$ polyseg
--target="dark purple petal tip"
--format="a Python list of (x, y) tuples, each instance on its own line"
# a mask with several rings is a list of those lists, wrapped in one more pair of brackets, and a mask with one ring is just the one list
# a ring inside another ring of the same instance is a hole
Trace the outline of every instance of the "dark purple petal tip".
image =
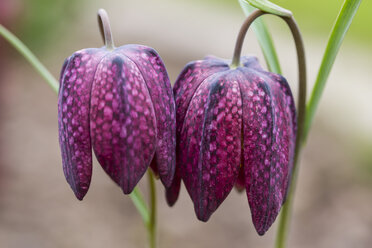
[(178, 199), (180, 191), (181, 183), (181, 179), (179, 170), (177, 169), (172, 183), (170, 187), (168, 188), (166, 188), (166, 195), (165, 193), (167, 204), (171, 207), (175, 204)]
[(235, 187), (238, 192), (241, 193), (245, 190), (245, 178), (244, 169), (242, 166), (239, 170), (239, 173), (237, 179), (235, 183)]
[(177, 129), (177, 163), (180, 170), (180, 175), (193, 202), (198, 219), (206, 221), (228, 195), (234, 185), (241, 188), (245, 187), (254, 225), (260, 235), (264, 234), (274, 221), (285, 199), (292, 167), (296, 134), (296, 115), (293, 98), (288, 84), (284, 78), (279, 75), (263, 71), (255, 57), (241, 57), (243, 66), (236, 69), (230, 69), (228, 61), (209, 56), (205, 60), (189, 63), (181, 73), (176, 82), (174, 89), (176, 105)]

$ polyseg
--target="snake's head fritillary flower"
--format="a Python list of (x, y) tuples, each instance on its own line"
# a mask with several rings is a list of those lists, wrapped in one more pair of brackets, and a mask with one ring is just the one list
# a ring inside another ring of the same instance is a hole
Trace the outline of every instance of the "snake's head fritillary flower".
[(127, 45), (116, 48), (112, 45), (104, 47), (84, 49), (76, 52), (67, 59), (61, 72), (58, 105), (59, 138), (62, 156), (63, 168), (65, 176), (78, 199), (82, 200), (89, 188), (92, 172), (92, 147), (99, 163), (105, 171), (122, 189), (125, 194), (130, 194), (151, 163), (155, 166), (163, 183), (167, 188), (171, 185), (175, 170), (175, 105), (172, 91), (166, 69), (161, 59), (154, 49), (140, 45)]
[(225, 199), (235, 184), (240, 188), (245, 187), (254, 225), (259, 234), (263, 235), (273, 223), (286, 197), (293, 162), (296, 134), (296, 113), (293, 97), (287, 81), (280, 75), (264, 71), (260, 66), (255, 57), (241, 57), (242, 65), (231, 69), (228, 61), (213, 57), (209, 57), (205, 59), (189, 63), (180, 74), (174, 86), (174, 92), (176, 104), (177, 136), (177, 173), (172, 186), (167, 191), (167, 198), (170, 205), (174, 204), (178, 197), (180, 181), (182, 179), (193, 202), (196, 214), (199, 220), (207, 221), (211, 215)]

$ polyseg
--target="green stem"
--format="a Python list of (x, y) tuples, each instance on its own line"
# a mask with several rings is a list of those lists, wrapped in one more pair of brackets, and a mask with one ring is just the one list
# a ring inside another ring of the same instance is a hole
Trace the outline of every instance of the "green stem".
[(150, 168), (148, 171), (149, 186), (150, 192), (150, 218), (147, 226), (148, 228), (149, 242), (150, 248), (155, 248), (157, 247), (156, 232), (156, 214), (157, 209), (156, 204), (156, 187), (153, 173)]
[(299, 160), (301, 153), (304, 136), (304, 128), (306, 112), (306, 63), (304, 47), (301, 35), (298, 26), (293, 17), (289, 18), (283, 18), (288, 25), (292, 33), (296, 46), (298, 60), (299, 76), (299, 82), (300, 86), (299, 90), (298, 103), (298, 115), (297, 119), (298, 125), (295, 152), (291, 177), (290, 182), (290, 186), (288, 190), (287, 197), (286, 201), (282, 208), (279, 223), (276, 240), (276, 248), (284, 248), (286, 243), (286, 239), (288, 234), (289, 226), (290, 215), (293, 201), (294, 193), (296, 188), (298, 169)]
[(53, 76), (44, 66), (39, 60), (21, 41), (13, 34), (2, 25), (0, 23), (0, 35), (4, 37), (20, 54), (24, 56), (24, 57), (34, 68), (46, 81), (55, 92), (58, 92), (59, 87), (59, 83), (58, 82)]
[(141, 216), (145, 225), (147, 226), (150, 221), (149, 211), (148, 210), (147, 206), (139, 189), (136, 187), (130, 195), (129, 195), (131, 199), (137, 210)]

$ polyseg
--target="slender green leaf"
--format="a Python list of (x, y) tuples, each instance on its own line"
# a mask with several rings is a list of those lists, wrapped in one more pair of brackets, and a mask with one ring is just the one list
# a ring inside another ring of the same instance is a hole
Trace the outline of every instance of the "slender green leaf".
[(150, 217), (149, 222), (147, 226), (148, 228), (149, 242), (150, 248), (156, 248), (156, 244), (157, 222), (157, 214), (156, 193), (156, 186), (155, 182), (154, 175), (151, 169), (149, 167), (148, 171), (149, 187), (150, 193), (149, 191), (150, 197), (149, 201), (150, 205), (150, 211), (149, 213)]
[[(281, 74), (281, 70), (280, 65), (278, 58), (273, 41), (267, 27), (266, 26), (262, 18), (258, 18), (252, 25), (252, 27), (255, 33), (258, 40), (263, 53), (269, 70), (276, 73)], [(247, 16), (256, 9), (253, 7), (244, 0), (239, 0), (240, 5), (244, 12), (246, 16)]]
[(341, 10), (332, 29), (327, 45), (318, 73), (312, 93), (309, 101), (307, 107), (305, 122), (304, 139), (305, 141), (312, 123), (313, 119), (327, 80), (330, 73), (340, 47), (356, 13), (362, 0), (345, 0)]
[(23, 56), (46, 81), (51, 87), (55, 92), (58, 92), (59, 84), (58, 82), (53, 76), (38, 59), (18, 38), (3, 26), (0, 23), (0, 36), (2, 36)]
[(276, 15), (288, 17), (290, 17), (292, 16), (292, 12), (279, 6), (274, 4), (269, 1), (265, 0), (243, 0), (248, 3), (252, 6), (263, 11)]
[(149, 211), (140, 191), (139, 190), (137, 186), (130, 195), (129, 195), (133, 203), (140, 214), (146, 226), (148, 226), (148, 225), (150, 221)]

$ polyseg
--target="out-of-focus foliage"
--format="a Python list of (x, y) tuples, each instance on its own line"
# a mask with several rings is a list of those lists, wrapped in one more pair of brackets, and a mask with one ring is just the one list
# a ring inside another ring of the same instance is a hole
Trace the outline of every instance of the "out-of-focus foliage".
[(355, 151), (354, 151), (357, 163), (359, 165), (358, 172), (359, 170), (359, 175), (363, 181), (372, 185), (372, 158), (371, 154), (372, 148), (372, 141), (364, 138), (358, 138), (360, 139), (356, 139), (355, 144), (353, 144)]
[[(344, 0), (271, 0), (271, 2), (291, 11), (298, 22), (303, 32), (327, 34), (331, 29)], [(372, 0), (363, 0), (357, 14), (349, 31), (348, 36), (371, 45), (372, 38), (372, 17), (371, 13), (372, 7)], [(206, 4), (214, 4), (233, 8), (240, 12), (238, 0), (193, 0), (196, 4), (200, 4), (203, 2)]]
[(31, 50), (35, 50), (41, 48), (52, 40), (53, 36), (61, 30), (61, 28), (72, 23), (75, 17), (78, 13), (80, 7), (84, 0), (21, 0), (22, 8), (22, 16), (19, 22), (19, 26), (17, 32), (16, 32), (25, 43)]
[[(275, 0), (274, 2), (279, 5), (291, 10), (302, 26), (306, 31), (315, 32), (321, 31), (326, 32), (330, 30), (342, 5), (345, 0), (326, 0), (328, 1), (320, 0), (302, 1), (294, 0)], [(356, 38), (364, 42), (371, 41), (372, 37), (372, 27), (371, 29), (372, 17), (371, 13), (372, 7), (372, 1), (364, 0), (360, 6), (357, 14), (354, 19), (348, 35), (350, 37)]]
[(288, 10), (283, 8), (280, 6), (276, 5), (269, 1), (265, 0), (243, 0), (247, 3), (256, 8), (264, 11), (268, 13), (274, 14), (280, 16), (291, 17), (292, 15), (291, 11)]

